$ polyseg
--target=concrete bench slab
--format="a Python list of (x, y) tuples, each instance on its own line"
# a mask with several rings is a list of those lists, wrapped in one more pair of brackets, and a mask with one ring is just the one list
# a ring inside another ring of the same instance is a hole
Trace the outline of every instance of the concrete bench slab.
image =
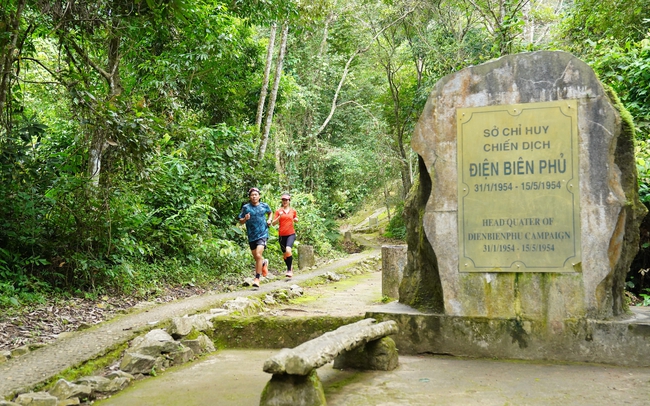
[(379, 323), (374, 319), (369, 318), (337, 328), (292, 349), (283, 349), (277, 354), (266, 360), (263, 368), (265, 372), (273, 374), (272, 379), (267, 384), (261, 396), (260, 406), (325, 406), (326, 402), (323, 387), (317, 374), (316, 369), (334, 360), (336, 368), (351, 367), (361, 369), (370, 369), (391, 370), (397, 367), (398, 356), (394, 341), (386, 336), (398, 333), (397, 324), (392, 320)]
[(307, 375), (313, 370), (332, 361), (341, 353), (352, 350), (367, 343), (398, 332), (397, 324), (393, 321), (389, 321), (378, 323), (373, 319), (365, 319), (358, 322), (343, 326), (333, 331), (326, 333), (315, 339), (306, 342), (292, 349), (283, 349), (277, 354), (266, 360), (263, 369), (266, 373), (278, 374)]

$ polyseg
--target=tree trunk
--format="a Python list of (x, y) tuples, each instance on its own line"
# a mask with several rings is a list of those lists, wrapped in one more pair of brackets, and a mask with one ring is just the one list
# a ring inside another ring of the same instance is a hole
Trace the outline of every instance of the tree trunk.
[(289, 27), (287, 20), (283, 25), (283, 31), (278, 59), (276, 64), (276, 68), (273, 87), (270, 96), (267, 111), (264, 129), (259, 150), (258, 161), (262, 160), (265, 154), (273, 118), (274, 109), (282, 71), (282, 66), (285, 53)]
[(261, 125), (263, 116), (264, 106), (266, 99), (268, 91), (268, 87), (271, 67), (272, 65), (273, 53), (277, 27), (277, 23), (272, 23), (270, 30), (269, 39), (269, 43), (267, 49), (266, 63), (265, 68), (263, 82), (257, 109), (257, 112), (255, 125), (258, 132), (261, 130)]
[[(388, 189), (386, 182), (384, 180), (383, 185), (384, 201), (387, 211), (387, 217), (390, 224), (391, 218), (390, 207), (389, 200), (390, 192)], [(382, 178), (384, 178), (383, 172), (382, 174)]]
[[(12, 66), (18, 55), (17, 44), (20, 22), (22, 16), (22, 12), (25, 4), (25, 0), (19, 0), (16, 8), (16, 12), (13, 18), (9, 15), (6, 23), (6, 30), (9, 34), (9, 38), (6, 44), (0, 43), (0, 47), (3, 51), (0, 55), (0, 123), (4, 121), (2, 118), (9, 90), (11, 86)], [(6, 123), (9, 124), (9, 118)]]
[[(340, 92), (349, 72), (350, 66), (354, 59), (358, 56), (366, 52), (371, 46), (366, 46), (366, 47), (357, 49), (351, 56), (346, 63), (340, 80), (332, 100), (330, 111), (327, 117), (312, 137), (316, 137), (323, 132), (331, 120), (338, 106), (338, 99)], [(377, 32), (370, 41), (374, 42), (385, 30), (401, 21), (414, 11), (412, 9), (407, 9), (402, 15)]]
[[(107, 101), (120, 96), (123, 91), (119, 69), (120, 59), (119, 49), (121, 41), (118, 31), (118, 21), (115, 17), (111, 23), (110, 38), (108, 42), (108, 54), (107, 69), (104, 70), (91, 60), (89, 56), (78, 46), (75, 48), (98, 73), (106, 80), (108, 87)], [(89, 150), (88, 170), (93, 186), (98, 187), (99, 185), (102, 165), (101, 160), (105, 151), (109, 146), (109, 135), (104, 129), (98, 129), (93, 131)]]
[(284, 163), (282, 160), (282, 155), (279, 143), (277, 141), (275, 144), (275, 168), (276, 172), (278, 175), (278, 180), (280, 185), (283, 185), (283, 183), (285, 176), (285, 172)]
[(121, 37), (118, 33), (118, 20), (113, 18), (111, 30), (111, 38), (108, 44), (108, 52), (107, 81), (109, 85), (109, 99), (119, 96), (123, 91), (119, 69), (120, 59), (119, 49), (121, 41)]
[(411, 186), (412, 182), (408, 159), (404, 144), (405, 130), (407, 124), (412, 110), (412, 105), (403, 112), (400, 96), (400, 90), (398, 85), (395, 81), (395, 77), (399, 69), (393, 69), (390, 59), (384, 66), (393, 103), (394, 127), (393, 133), (400, 164), (399, 163), (402, 182), (402, 198), (406, 198)]
[(103, 152), (105, 143), (102, 136), (98, 132), (94, 132), (91, 140), (91, 144), (89, 149), (88, 166), (88, 170), (92, 185), (95, 187), (99, 187), (99, 180), (101, 172), (101, 159)]
[(398, 149), (400, 156), (400, 170), (402, 181), (403, 188), (402, 193), (402, 197), (405, 199), (411, 187), (412, 183), (411, 175), (408, 158), (404, 147), (403, 138), (403, 132), (401, 130), (397, 137), (398, 145)]

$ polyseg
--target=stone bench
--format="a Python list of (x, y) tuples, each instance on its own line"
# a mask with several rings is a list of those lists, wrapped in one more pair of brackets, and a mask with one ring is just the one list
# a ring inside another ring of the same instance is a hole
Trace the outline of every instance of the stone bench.
[(393, 320), (379, 323), (370, 318), (341, 327), (302, 344), (292, 349), (285, 348), (265, 361), (263, 371), (273, 375), (262, 393), (260, 404), (265, 406), (276, 405), (310, 405), (326, 405), (323, 387), (317, 374), (316, 369), (334, 360), (334, 368), (340, 369), (345, 367), (370, 370), (394, 370), (398, 364), (398, 356), (394, 341), (386, 336), (398, 333), (397, 324)]

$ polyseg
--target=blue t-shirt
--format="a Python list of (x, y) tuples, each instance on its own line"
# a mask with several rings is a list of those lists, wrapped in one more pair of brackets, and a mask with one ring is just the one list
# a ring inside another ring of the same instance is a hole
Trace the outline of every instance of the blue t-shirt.
[(268, 239), (268, 228), (266, 214), (273, 212), (266, 203), (260, 202), (255, 206), (249, 203), (244, 204), (238, 217), (240, 219), (244, 218), (247, 213), (250, 213), (250, 219), (245, 223), (249, 242), (253, 242), (262, 239)]

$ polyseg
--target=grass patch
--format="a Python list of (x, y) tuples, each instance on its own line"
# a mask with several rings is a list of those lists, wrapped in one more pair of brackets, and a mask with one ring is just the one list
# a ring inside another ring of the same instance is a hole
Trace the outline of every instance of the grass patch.
[(289, 300), (289, 304), (295, 305), (308, 304), (317, 300), (321, 297), (320, 296), (304, 295), (303, 296), (297, 297)]
[(91, 376), (100, 372), (121, 358), (122, 354), (128, 347), (128, 342), (126, 342), (109, 351), (109, 352), (102, 356), (85, 362), (78, 366), (66, 369), (39, 387), (34, 389), (34, 391), (38, 391), (39, 389), (52, 387), (58, 380), (63, 379), (69, 382), (73, 382), (82, 377)]

